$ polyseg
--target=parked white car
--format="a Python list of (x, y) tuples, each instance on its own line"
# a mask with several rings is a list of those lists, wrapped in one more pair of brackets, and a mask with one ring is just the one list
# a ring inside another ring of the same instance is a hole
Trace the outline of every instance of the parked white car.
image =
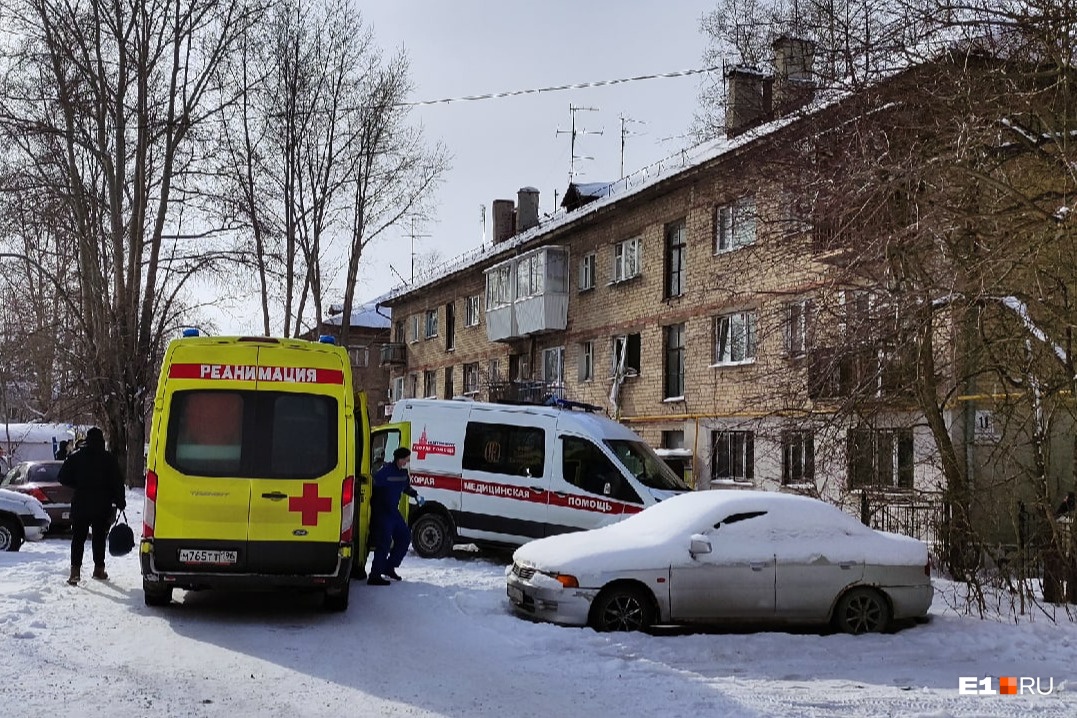
[(0, 489), (0, 551), (18, 551), (24, 541), (37, 541), (43, 538), (50, 525), (50, 518), (40, 501), (34, 497), (5, 489)]
[(645, 630), (654, 624), (778, 622), (808, 624), (832, 622), (837, 629), (850, 633), (885, 631), (897, 619), (925, 617), (933, 598), (927, 545), (913, 538), (872, 530), (835, 507), (815, 499), (773, 492), (715, 490), (675, 496), (619, 523), (589, 531), (544, 538), (517, 548), (507, 580), (507, 593), (516, 612), (527, 617), (573, 626), (591, 625), (598, 630)]

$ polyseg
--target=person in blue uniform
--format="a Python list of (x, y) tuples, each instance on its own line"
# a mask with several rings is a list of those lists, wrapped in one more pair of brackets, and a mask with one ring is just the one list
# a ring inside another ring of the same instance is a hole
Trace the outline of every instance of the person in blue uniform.
[(373, 560), (367, 583), (371, 585), (390, 585), (389, 579), (402, 580), (396, 570), (403, 560), (411, 541), (411, 532), (399, 509), (401, 496), (405, 494), (416, 499), (420, 506), (425, 502), (411, 486), (407, 467), (411, 453), (409, 449), (401, 447), (394, 450), (392, 463), (387, 463), (373, 476), (373, 489), (371, 501), (373, 548)]

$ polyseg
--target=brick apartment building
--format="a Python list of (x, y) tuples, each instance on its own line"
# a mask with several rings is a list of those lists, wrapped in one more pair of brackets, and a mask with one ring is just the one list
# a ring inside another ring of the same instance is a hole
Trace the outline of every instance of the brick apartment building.
[(743, 487), (810, 491), (857, 510), (868, 492), (898, 496), (911, 507), (940, 488), (940, 469), (932, 438), (906, 392), (898, 391), (901, 361), (872, 365), (879, 383), (869, 422), (837, 412), (842, 385), (864, 365), (827, 365), (825, 356), (851, 340), (843, 333), (869, 297), (851, 290), (833, 291), (827, 280), (837, 262), (825, 243), (826, 223), (821, 217), (802, 218), (782, 160), (786, 150), (822, 127), (832, 131), (848, 118), (843, 99), (812, 98), (810, 45), (783, 37), (774, 44), (778, 70), (772, 77), (752, 70), (735, 69), (728, 74), (727, 136), (612, 184), (570, 185), (561, 212), (539, 221), (537, 189), (521, 188), (517, 199), (493, 202), (493, 242), (419, 283), (397, 289), (382, 302), (393, 310), (393, 335), (381, 358), (391, 370), (390, 399), (418, 397), (526, 400), (553, 394), (599, 406), (669, 456), (683, 457), (697, 488)]

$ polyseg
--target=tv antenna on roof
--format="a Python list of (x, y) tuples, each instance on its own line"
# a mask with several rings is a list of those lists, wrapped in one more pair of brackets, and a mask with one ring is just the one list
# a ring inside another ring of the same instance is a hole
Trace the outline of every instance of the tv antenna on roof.
[(576, 159), (594, 159), (593, 157), (585, 156), (577, 156), (575, 153), (575, 147), (577, 135), (588, 134), (602, 135), (604, 131), (590, 131), (576, 128), (576, 113), (582, 111), (599, 111), (599, 108), (591, 107), (583, 107), (570, 104), (571, 122), (571, 130), (562, 130), (558, 129), (555, 134), (570, 134), (570, 161), (569, 182), (571, 184), (576, 174), (574, 167)]
[(624, 179), (624, 160), (626, 140), (629, 137), (633, 137), (642, 134), (629, 132), (627, 127), (628, 123), (646, 124), (646, 122), (633, 119), (621, 114), (620, 116), (621, 134), (620, 173), (620, 178)]
[(411, 233), (406, 235), (411, 238), (411, 283), (414, 283), (415, 271), (415, 260), (416, 256), (415, 247), (415, 242), (416, 238), (423, 238), (432, 236), (427, 234), (422, 234), (416, 233), (416, 222), (415, 218), (412, 218), (411, 223)]

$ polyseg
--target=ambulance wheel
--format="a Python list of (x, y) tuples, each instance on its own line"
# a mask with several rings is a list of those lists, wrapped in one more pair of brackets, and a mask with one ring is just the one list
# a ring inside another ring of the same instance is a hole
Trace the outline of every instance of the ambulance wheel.
[(144, 585), (144, 600), (146, 606), (157, 607), (170, 605), (172, 598), (172, 588), (149, 587)]
[(441, 513), (429, 512), (420, 516), (414, 523), (412, 527), (413, 545), (417, 554), (423, 558), (444, 558), (450, 556), (454, 545), (454, 536), (448, 520)]
[(323, 606), (325, 610), (333, 612), (342, 612), (347, 610), (349, 604), (350, 584), (351, 585), (350, 579), (339, 588), (325, 590)]

